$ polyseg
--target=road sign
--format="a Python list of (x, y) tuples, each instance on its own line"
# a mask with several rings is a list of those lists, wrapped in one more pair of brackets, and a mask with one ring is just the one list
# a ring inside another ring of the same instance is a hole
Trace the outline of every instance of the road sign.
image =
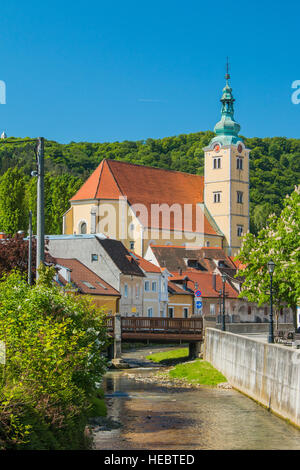
[(201, 309), (203, 304), (201, 301), (197, 301), (196, 303), (196, 307), (197, 309)]
[(200, 290), (196, 290), (195, 292), (195, 296), (197, 297), (201, 297), (202, 294)]

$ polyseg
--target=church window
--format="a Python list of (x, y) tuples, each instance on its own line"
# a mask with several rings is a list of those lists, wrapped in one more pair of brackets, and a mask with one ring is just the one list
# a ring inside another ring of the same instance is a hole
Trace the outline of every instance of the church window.
[(242, 170), (243, 170), (243, 159), (238, 157), (237, 160), (237, 169)]
[(243, 231), (243, 227), (242, 225), (238, 225), (237, 228), (237, 236), (240, 237), (242, 236)]
[(218, 203), (221, 202), (221, 192), (215, 192), (213, 193), (214, 203)]
[(221, 168), (221, 158), (213, 158), (213, 167), (214, 169), (218, 169)]
[(130, 241), (130, 250), (134, 250), (134, 243), (135, 245), (134, 241)]
[(238, 203), (242, 204), (243, 202), (243, 192), (239, 191), (237, 191), (237, 203)]
[(87, 224), (84, 222), (82, 222), (80, 228), (80, 233), (82, 234), (86, 234), (87, 232)]

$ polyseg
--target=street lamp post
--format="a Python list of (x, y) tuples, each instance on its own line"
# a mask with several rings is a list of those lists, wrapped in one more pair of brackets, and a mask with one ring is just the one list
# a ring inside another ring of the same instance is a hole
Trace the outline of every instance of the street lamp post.
[(219, 320), (221, 324), (222, 308), (222, 289), (219, 289)]
[(270, 313), (269, 332), (268, 343), (274, 343), (273, 321), (273, 294), (272, 290), (273, 274), (275, 267), (275, 263), (271, 260), (270, 260), (267, 265), (268, 267), (268, 271), (270, 275)]
[(223, 303), (222, 320), (222, 331), (226, 331), (225, 322), (225, 289), (226, 277), (227, 277), (225, 273), (222, 274), (223, 292)]

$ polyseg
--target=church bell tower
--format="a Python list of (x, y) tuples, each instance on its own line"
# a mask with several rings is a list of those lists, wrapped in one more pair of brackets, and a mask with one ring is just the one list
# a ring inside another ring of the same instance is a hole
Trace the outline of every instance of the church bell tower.
[(241, 245), (241, 236), (249, 231), (249, 156), (250, 150), (246, 148), (242, 140), (238, 135), (241, 126), (234, 119), (234, 99), (228, 82), (230, 78), (227, 65), (226, 82), (221, 99), (222, 106), (221, 111), (221, 119), (215, 126), (214, 131), (216, 135), (204, 150), (205, 157), (204, 172), (204, 201), (207, 208), (224, 235), (223, 247), (226, 253), (233, 256), (237, 254)]

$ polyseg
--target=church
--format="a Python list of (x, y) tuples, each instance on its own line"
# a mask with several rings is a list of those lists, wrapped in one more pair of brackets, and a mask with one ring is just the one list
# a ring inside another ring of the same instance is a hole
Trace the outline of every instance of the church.
[(204, 176), (104, 159), (70, 201), (71, 207), (63, 216), (63, 233), (76, 235), (102, 233), (108, 237), (122, 241), (126, 248), (143, 257), (151, 244), (193, 247), (212, 247), (223, 248), (229, 256), (236, 256), (241, 245), (241, 238), (249, 229), (249, 151), (239, 135), (240, 126), (234, 119), (234, 100), (231, 87), (228, 82), (230, 77), (228, 72), (225, 77), (226, 82), (221, 99), (221, 119), (214, 127), (215, 136), (204, 150)]

